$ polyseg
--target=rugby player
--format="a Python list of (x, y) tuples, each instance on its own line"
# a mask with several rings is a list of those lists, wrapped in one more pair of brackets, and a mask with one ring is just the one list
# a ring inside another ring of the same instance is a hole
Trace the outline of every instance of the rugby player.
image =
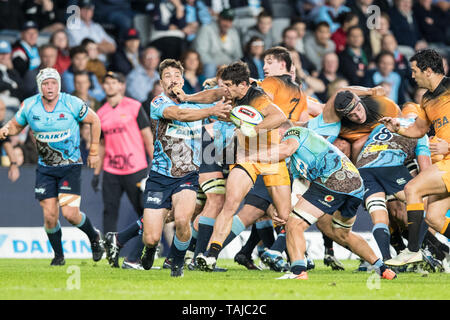
[(435, 154), (443, 154), (443, 159), (435, 163), (420, 173), (405, 186), (405, 193), (407, 206), (408, 230), (408, 247), (394, 258), (385, 262), (390, 265), (397, 266), (423, 261), (420, 249), (419, 233), (425, 210), (423, 198), (428, 196), (428, 201), (425, 220), (428, 225), (448, 238), (450, 237), (450, 218), (446, 217), (447, 211), (450, 207), (450, 199), (448, 195), (450, 188), (450, 154), (449, 150), (450, 136), (450, 126), (448, 122), (448, 115), (450, 111), (450, 79), (444, 73), (442, 58), (435, 50), (426, 49), (416, 53), (410, 60), (412, 72), (412, 76), (419, 87), (427, 89), (421, 100), (421, 110), (414, 123), (406, 128), (401, 127), (399, 121), (391, 117), (385, 117), (380, 120), (390, 131), (412, 138), (422, 138), (428, 131), (432, 124), (439, 142), (430, 143), (430, 151)]
[[(285, 163), (281, 162), (276, 164), (264, 165), (249, 163), (238, 163), (232, 167), (227, 180), (226, 188), (225, 203), (216, 221), (207, 255), (199, 254), (196, 260), (201, 269), (212, 271), (215, 266), (218, 256), (231, 229), (233, 217), (240, 204), (256, 180), (257, 176), (263, 175), (265, 185), (269, 188), (275, 206), (281, 219), (286, 219), (290, 210), (290, 183), (289, 174)], [(241, 125), (241, 130), (246, 131), (238, 143), (245, 148), (251, 146), (252, 142), (249, 137), (255, 142), (266, 145), (277, 140), (277, 130), (272, 130), (287, 120), (285, 115), (256, 84), (250, 84), (249, 71), (247, 65), (241, 62), (237, 62), (227, 66), (222, 75), (222, 79), (227, 90), (233, 99), (233, 106), (244, 105), (249, 105), (260, 111), (265, 118), (261, 123), (254, 127), (246, 129)]]
[(334, 146), (312, 130), (307, 128), (299, 127), (293, 127), (289, 124), (283, 124), (280, 131), (287, 130), (281, 143), (267, 150), (259, 151), (249, 155), (244, 160), (265, 163), (275, 163), (282, 159), (290, 157), (290, 165), (294, 179), (301, 176), (307, 178), (310, 183), (308, 190), (299, 199), (291, 213), (286, 224), (288, 254), (291, 260), (291, 272), (278, 279), (309, 279), (306, 271), (307, 263), (305, 259), (306, 243), (304, 237), (304, 231), (318, 220), (322, 220), (322, 231), (335, 241), (371, 263), (382, 278), (389, 279), (394, 279), (397, 275), (385, 265), (382, 260), (378, 258), (364, 239), (351, 231), (352, 226), (355, 222), (357, 209), (362, 201), (364, 190), (364, 185), (358, 171), (347, 157)]
[(164, 92), (152, 100), (150, 112), (154, 139), (154, 156), (151, 169), (146, 184), (144, 195), (143, 240), (145, 246), (141, 259), (143, 268), (147, 270), (152, 267), (157, 246), (161, 237), (164, 223), (170, 208), (173, 210), (176, 232), (172, 247), (173, 261), (171, 269), (171, 276), (176, 277), (183, 276), (184, 257), (191, 239), (191, 227), (190, 223), (196, 206), (196, 196), (198, 188), (198, 170), (200, 163), (201, 143), (200, 139), (201, 133), (202, 119), (214, 116), (221, 118), (227, 117), (231, 107), (222, 101), (212, 106), (205, 107), (200, 105), (181, 103), (172, 90), (175, 86), (183, 86), (183, 68), (179, 61), (171, 59), (166, 59), (159, 65), (160, 82)]
[(80, 211), (81, 197), (81, 173), (82, 163), (80, 151), (80, 137), (79, 122), (90, 124), (92, 141), (87, 161), (87, 165), (91, 168), (95, 168), (99, 161), (100, 120), (93, 110), (88, 107), (80, 98), (61, 92), (61, 79), (59, 74), (54, 68), (46, 68), (39, 71), (36, 80), (39, 93), (24, 100), (19, 110), (11, 120), (0, 129), (0, 139), (19, 134), (28, 124), (35, 137), (39, 157), (36, 173), (35, 196), (42, 208), (44, 217), (44, 227), (55, 255), (51, 262), (51, 266), (60, 266), (65, 264), (63, 249), (61, 239), (62, 234), (59, 219), (59, 208), (66, 220), (84, 232), (90, 240), (93, 260), (98, 262), (104, 253), (103, 236), (92, 224), (86, 214)]

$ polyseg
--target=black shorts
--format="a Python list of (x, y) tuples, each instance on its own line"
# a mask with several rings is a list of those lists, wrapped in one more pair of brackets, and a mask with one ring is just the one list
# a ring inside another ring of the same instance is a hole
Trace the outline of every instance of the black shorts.
[(253, 206), (264, 211), (265, 212), (273, 201), (264, 183), (263, 177), (260, 174), (257, 178), (255, 183), (246, 196), (244, 200), (244, 204), (248, 204)]
[(172, 195), (186, 189), (197, 192), (199, 187), (198, 178), (198, 174), (197, 170), (179, 178), (174, 178), (165, 176), (154, 171), (150, 171), (150, 173), (146, 183), (146, 187), (144, 193), (144, 208), (155, 209), (161, 209), (163, 208), (168, 209), (172, 208)]
[(359, 168), (360, 174), (364, 182), (365, 189), (364, 200), (365, 200), (370, 196), (374, 194), (379, 192), (383, 192), (387, 195), (393, 195), (402, 190), (403, 190), (405, 185), (413, 178), (406, 167), (402, 165), (403, 166), (388, 167), (366, 168)]
[(59, 194), (64, 194), (62, 193), (70, 194), (81, 195), (81, 172), (82, 164), (71, 165), (52, 167), (38, 165), (36, 169), (35, 198), (39, 200), (39, 201), (50, 198), (57, 198)]
[(342, 216), (347, 218), (351, 218), (355, 216), (357, 212), (359, 206), (363, 200), (352, 195), (343, 193), (338, 193), (330, 190), (314, 182), (311, 182), (308, 190), (304, 193), (302, 197), (309, 202), (324, 212), (331, 215), (336, 211), (339, 210)]

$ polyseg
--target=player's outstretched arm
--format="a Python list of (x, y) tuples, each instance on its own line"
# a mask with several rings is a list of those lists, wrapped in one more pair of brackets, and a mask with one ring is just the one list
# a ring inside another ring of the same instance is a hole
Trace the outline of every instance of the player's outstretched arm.
[(219, 100), (225, 96), (225, 88), (220, 88), (210, 89), (201, 91), (194, 94), (186, 94), (179, 85), (172, 89), (173, 92), (181, 102), (191, 102), (195, 103), (206, 104), (213, 103)]
[(389, 117), (383, 117), (378, 121), (383, 124), (387, 127), (389, 131), (394, 132), (407, 137), (414, 138), (420, 138), (424, 136), (428, 131), (431, 123), (427, 120), (417, 117), (414, 123), (406, 128), (400, 126), (400, 122), (397, 119)]
[(213, 106), (208, 108), (199, 109), (185, 108), (180, 108), (177, 106), (172, 106), (165, 108), (163, 112), (163, 116), (165, 119), (174, 120), (185, 122), (188, 122), (200, 120), (213, 116), (220, 118), (227, 118), (231, 110), (231, 106), (229, 102), (225, 102), (223, 97), (220, 101)]
[(347, 86), (349, 87), (344, 87), (338, 90), (326, 103), (323, 112), (323, 118), (326, 123), (334, 123), (340, 121), (340, 118), (336, 112), (334, 104), (337, 94), (344, 91), (349, 91), (359, 96), (382, 96), (386, 94), (384, 87), (379, 86), (371, 88), (364, 87), (360, 86)]
[(5, 137), (17, 135), (18, 134), (23, 130), (24, 126), (21, 126), (16, 120), (14, 116), (13, 118), (4, 125), (0, 130), (0, 140), (3, 140), (7, 138)]

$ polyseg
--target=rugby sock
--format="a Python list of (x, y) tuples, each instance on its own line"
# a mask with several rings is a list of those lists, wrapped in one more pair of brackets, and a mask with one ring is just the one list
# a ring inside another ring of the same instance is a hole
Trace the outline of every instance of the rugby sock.
[(333, 240), (323, 233), (323, 238), (325, 250), (325, 254), (327, 254), (333, 256), (334, 256)]
[(297, 260), (293, 262), (292, 263), (290, 268), (292, 273), (298, 275), (305, 271), (306, 273), (307, 269), (307, 261), (305, 260)]
[(408, 231), (409, 235), (408, 240), (408, 249), (412, 252), (418, 252), (420, 247), (419, 248), (419, 243), (420, 231), (424, 213), (424, 203), (417, 203), (415, 204), (408, 204), (407, 207)]
[(450, 218), (447, 217), (445, 221), (444, 226), (441, 230), (440, 233), (448, 238), (450, 238), (450, 230), (449, 226), (450, 222)]
[(233, 218), (232, 226), (230, 234), (228, 236), (224, 242), (222, 246), (223, 247), (225, 247), (227, 245), (243, 231), (247, 228), (245, 226), (237, 215), (236, 214)]
[(278, 235), (277, 238), (274, 243), (270, 248), (272, 250), (278, 251), (281, 253), (286, 250), (286, 238), (285, 229), (283, 228)]
[(98, 235), (99, 236), (98, 232), (94, 229), (91, 223), (89, 218), (82, 212), (79, 213), (82, 215), (82, 219), (80, 223), (77, 225), (75, 226), (77, 227), (86, 234), (91, 242), (97, 240)]
[(121, 231), (117, 233), (117, 240), (120, 246), (122, 247), (131, 239), (139, 235), (139, 231), (141, 230), (142, 226), (142, 224), (140, 220), (136, 220), (138, 221), (131, 223), (128, 227)]
[(423, 242), (426, 234), (428, 231), (428, 227), (429, 227), (427, 223), (426, 223), (424, 219), (423, 218), (421, 225), (421, 227), (419, 231), (419, 248), (422, 247)]
[(256, 232), (258, 233), (259, 237), (263, 242), (265, 247), (269, 248), (272, 246), (275, 240), (274, 235), (272, 220), (264, 220), (255, 223), (254, 226), (256, 226)]
[(209, 241), (214, 229), (215, 219), (210, 217), (200, 216), (198, 223), (198, 230), (197, 241), (194, 256), (195, 258), (199, 253), (203, 253), (202, 254), (206, 251)]
[(391, 259), (390, 248), (390, 234), (389, 229), (387, 225), (383, 223), (376, 223), (372, 229), (372, 233), (376, 241), (382, 255), (383, 262), (384, 261)]
[(144, 245), (141, 237), (137, 236), (133, 238), (132, 238), (130, 243), (131, 251), (127, 257), (127, 261), (131, 262), (135, 262), (139, 261), (141, 255), (144, 247)]
[(239, 253), (241, 253), (245, 255), (246, 257), (251, 258), (252, 253), (254, 249), (260, 240), (258, 233), (256, 229), (256, 225), (254, 224), (253, 223), (252, 230), (248, 239), (244, 246), (241, 249)]
[(61, 240), (62, 234), (60, 222), (58, 220), (56, 227), (49, 229), (45, 228), (45, 230), (49, 239), (51, 245), (55, 254), (55, 257), (62, 257), (64, 256), (62, 244)]
[(172, 241), (171, 251), (173, 255), (173, 265), (183, 266), (185, 254), (189, 246), (189, 244), (191, 240), (191, 238), (187, 241), (183, 242), (179, 240), (175, 234), (173, 242)]
[(404, 250), (406, 247), (403, 240), (401, 233), (399, 230), (396, 230), (391, 233), (390, 242), (390, 243), (396, 251), (397, 255), (401, 252), (400, 251)]
[(198, 231), (196, 231), (192, 223), (191, 224), (191, 240), (189, 246), (187, 250), (190, 251), (194, 252), (196, 249), (198, 235)]
[(376, 260), (372, 265), (377, 271), (378, 269), (380, 273), (378, 274), (382, 275), (387, 268), (383, 261), (380, 259)]
[(217, 242), (212, 242), (208, 251), (207, 257), (213, 257), (217, 259), (218, 259), (218, 256), (223, 247), (222, 244), (221, 244)]

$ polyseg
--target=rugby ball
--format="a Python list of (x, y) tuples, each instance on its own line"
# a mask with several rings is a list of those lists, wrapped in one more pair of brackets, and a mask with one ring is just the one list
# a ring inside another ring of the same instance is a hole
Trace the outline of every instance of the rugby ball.
[(241, 125), (240, 126), (240, 121), (241, 121), (245, 124), (252, 126), (256, 126), (258, 124), (263, 121), (264, 117), (263, 116), (258, 110), (253, 107), (246, 105), (241, 105), (235, 107), (231, 110), (230, 117), (231, 122), (235, 124), (235, 126), (239, 128)]

